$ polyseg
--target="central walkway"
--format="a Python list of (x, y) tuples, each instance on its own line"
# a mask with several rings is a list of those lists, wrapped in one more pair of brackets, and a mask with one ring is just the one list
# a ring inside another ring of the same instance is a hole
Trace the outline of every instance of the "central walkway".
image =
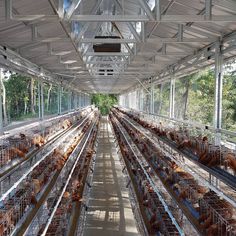
[(98, 139), (98, 147), (96, 160), (91, 192), (90, 194), (89, 205), (84, 233), (83, 236), (134, 236), (138, 235), (134, 217), (129, 199), (128, 191), (125, 185), (120, 163), (115, 149), (114, 138), (112, 133), (110, 124), (108, 122), (107, 117), (103, 117), (101, 121)]

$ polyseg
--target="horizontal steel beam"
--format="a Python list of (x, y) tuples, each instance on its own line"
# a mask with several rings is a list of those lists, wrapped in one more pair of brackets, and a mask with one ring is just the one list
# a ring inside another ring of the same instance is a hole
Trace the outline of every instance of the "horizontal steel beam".
[(149, 18), (144, 15), (75, 15), (73, 16), (72, 16), (71, 20), (76, 21), (94, 22), (109, 22), (113, 21), (118, 22), (136, 22), (145, 21), (149, 21)]
[[(36, 77), (45, 81), (48, 82), (54, 83), (59, 85), (59, 84), (68, 89), (76, 91), (80, 91), (80, 90), (68, 85), (66, 81), (65, 81), (60, 77), (57, 76), (49, 71), (48, 71), (33, 63), (22, 57), (17, 53), (13, 51), (10, 49), (0, 46), (0, 63), (3, 67), (8, 69), (17, 71), (27, 75)], [(2, 55), (3, 57), (2, 59), (1, 57)]]
[(132, 39), (117, 39), (101, 38), (83, 38), (85, 39), (81, 39), (80, 42), (83, 43), (112, 43), (110, 44), (115, 43), (136, 43), (136, 40)]
[(180, 52), (168, 52), (162, 53), (164, 52), (148, 51), (141, 51), (137, 53), (137, 56), (154, 56), (169, 57), (183, 57), (188, 55), (188, 53)]
[(125, 53), (121, 52), (122, 53), (109, 52), (111, 53), (107, 52), (87, 52), (85, 56), (104, 56), (108, 57), (119, 56), (130, 56), (130, 55), (129, 53)]
[(62, 37), (47, 37), (43, 38), (39, 37), (32, 40), (32, 38), (21, 39), (17, 38), (7, 38), (7, 37), (3, 39), (0, 39), (0, 43), (27, 43), (31, 44), (36, 43), (42, 43), (59, 42), (63, 42), (68, 43), (66, 42), (71, 42), (71, 40), (70, 38)]
[(88, 61), (84, 63), (87, 64), (91, 65), (89, 64), (93, 65), (94, 64), (101, 65), (105, 64), (103, 65), (115, 65), (126, 64), (126, 62), (124, 61)]
[[(212, 42), (216, 40), (215, 38), (195, 38), (197, 37), (191, 38), (184, 38), (180, 40), (177, 38), (165, 38), (155, 37), (157, 38), (153, 38), (145, 39), (147, 40), (143, 43), (181, 43), (191, 43)], [(105, 39), (89, 38), (85, 38), (87, 39), (83, 39), (79, 42), (84, 43), (137, 43), (137, 41), (133, 39)]]
[(56, 22), (58, 21), (59, 23), (59, 16), (57, 15), (14, 15), (11, 20), (20, 21), (45, 21)]
[[(136, 71), (126, 71), (122, 72), (110, 72), (110, 74), (114, 74), (127, 75), (141, 75), (139, 74), (145, 75), (149, 75), (154, 73), (156, 71), (141, 71), (143, 72), (139, 71), (138, 72)], [(107, 73), (109, 73), (108, 71)], [(96, 75), (95, 73), (94, 75)], [(99, 75), (98, 73), (97, 75)]]
[(205, 19), (207, 18), (203, 15), (162, 15), (160, 21), (152, 20), (150, 20), (147, 16), (143, 15), (75, 15), (70, 19), (77, 21), (92, 21), (96, 22), (101, 21), (107, 22), (106, 21), (127, 22), (144, 22), (148, 21), (157, 22), (170, 22), (174, 23), (189, 22), (236, 22), (236, 15), (226, 15), (214, 16), (213, 15), (211, 19)]
[(203, 43), (205, 42), (210, 43), (215, 41), (216, 39), (212, 37), (213, 38), (195, 38), (197, 37), (191, 38), (185, 38), (181, 39), (175, 38), (163, 38), (157, 37), (159, 38), (149, 38), (144, 42), (149, 43), (153, 43), (151, 44), (160, 43)]
[[(87, 22), (113, 22), (111, 21), (120, 22), (160, 22), (172, 23), (197, 22), (236, 22), (236, 15), (222, 15), (214, 16), (214, 15), (209, 19), (205, 19), (207, 18), (203, 15), (162, 15), (160, 21), (154, 20), (150, 20), (147, 16), (143, 15), (73, 15), (70, 19), (74, 21)], [(59, 21), (59, 19), (58, 15), (14, 15), (11, 20), (20, 21)]]

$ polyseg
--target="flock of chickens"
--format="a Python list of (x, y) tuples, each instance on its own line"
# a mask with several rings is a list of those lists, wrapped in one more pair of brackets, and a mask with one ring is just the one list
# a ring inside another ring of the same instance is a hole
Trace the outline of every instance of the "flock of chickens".
[[(50, 224), (48, 229), (46, 235), (50, 236), (55, 235), (61, 235), (59, 234), (65, 235), (69, 230), (70, 222), (73, 221), (72, 216), (73, 211), (79, 213), (80, 212), (83, 199), (82, 198), (84, 188), (86, 180), (87, 173), (89, 169), (89, 165), (93, 155), (93, 147), (95, 142), (97, 131), (98, 122), (97, 122), (88, 142), (87, 142), (83, 152), (73, 172), (68, 185), (64, 193), (61, 201)], [(40, 231), (39, 229), (38, 235), (40, 236), (46, 225), (42, 225)], [(73, 145), (77, 145), (78, 142), (75, 139)], [(50, 206), (49, 202), (46, 206)], [(84, 128), (84, 133), (86, 130)]]
[(124, 138), (118, 126), (115, 118), (110, 114), (110, 119), (112, 123), (116, 137), (118, 141), (120, 148), (122, 154), (130, 176), (132, 180), (139, 203), (139, 205), (142, 215), (144, 221), (149, 234), (150, 235), (156, 235), (157, 232), (162, 232), (165, 236), (165, 232), (169, 232), (171, 236), (172, 235), (179, 235), (177, 230), (173, 224), (170, 218), (166, 212), (164, 207), (158, 198), (157, 194), (154, 191), (135, 156), (132, 151), (129, 147)]
[[(157, 147), (150, 139), (146, 137), (137, 129), (136, 129), (122, 118), (125, 116), (143, 127), (150, 130), (159, 137), (166, 138), (167, 140), (175, 143), (178, 149), (187, 149), (199, 157), (199, 162), (210, 167), (222, 165), (229, 168), (235, 172), (236, 162), (235, 154), (225, 149), (211, 145), (206, 137), (201, 138), (189, 137), (186, 131), (182, 132), (165, 128), (161, 125), (157, 126), (148, 123), (136, 116), (118, 108), (114, 108), (112, 112), (111, 121), (114, 115), (125, 129), (147, 161), (152, 169), (159, 177), (164, 185), (170, 190), (171, 194), (175, 197), (176, 201), (186, 205), (193, 218), (197, 219), (199, 230), (204, 235), (210, 236), (236, 235), (236, 224), (235, 211), (234, 207), (225, 200), (220, 198), (216, 193), (203, 186), (199, 185), (192, 175), (186, 172), (181, 168), (167, 156), (163, 153), (161, 147)], [(167, 217), (163, 216), (162, 211), (152, 203), (154, 194), (152, 188), (149, 187), (148, 194), (141, 189), (140, 192), (143, 204), (147, 209), (151, 208), (148, 218), (153, 230), (166, 232), (164, 227)], [(130, 162), (132, 173), (136, 179), (144, 180), (145, 179), (131, 151), (127, 148), (118, 131), (116, 131), (118, 139), (120, 143), (121, 150), (125, 159)], [(144, 188), (142, 181), (138, 183), (138, 188)], [(157, 209), (158, 213), (154, 211)]]
[(126, 114), (132, 119), (144, 127), (150, 130), (158, 136), (164, 138), (166, 138), (176, 144), (178, 149), (186, 149), (191, 152), (198, 157), (198, 161), (203, 164), (209, 167), (223, 166), (226, 170), (229, 167), (236, 175), (236, 155), (229, 149), (224, 146), (218, 146), (213, 144), (209, 142), (207, 137), (197, 136), (199, 137), (191, 136), (189, 135), (188, 130), (181, 130), (173, 128), (167, 127), (163, 127), (162, 122), (158, 126), (147, 122), (141, 119), (137, 116), (130, 113), (126, 113), (124, 110), (120, 109), (119, 111)]
[[(0, 236), (10, 235), (16, 225), (29, 209), (33, 209), (38, 204), (38, 200), (45, 188), (53, 178), (59, 174), (71, 154), (80, 141), (83, 136), (87, 131), (91, 123), (86, 123), (78, 134), (70, 141), (70, 145), (65, 149), (66, 146), (60, 145), (56, 148), (34, 168), (22, 183), (1, 203), (0, 216)], [(18, 138), (17, 146), (8, 148), (11, 155), (8, 163), (16, 158), (26, 160), (29, 154), (41, 148), (45, 144), (47, 143), (50, 137), (50, 133), (44, 132), (45, 137), (39, 134), (32, 135), (32, 131), (27, 133), (20, 133)], [(60, 126), (59, 133), (71, 127), (73, 123), (77, 122), (83, 117), (80, 115), (75, 118), (73, 116), (58, 123)], [(80, 196), (79, 192), (80, 188), (80, 180), (75, 189), (69, 194), (72, 198), (72, 200), (80, 201)], [(68, 196), (67, 192), (64, 196)]]
[(69, 128), (72, 124), (72, 119), (66, 119), (62, 121), (60, 123), (60, 121), (55, 125), (59, 127), (51, 127), (46, 130), (43, 135), (37, 132), (35, 132), (29, 131), (25, 133), (21, 133), (18, 135), (13, 136), (15, 137), (11, 137), (4, 141), (3, 145), (1, 145), (0, 156), (0, 168), (4, 166), (17, 158), (26, 158), (26, 156), (29, 152), (33, 150), (38, 149), (46, 143), (49, 139), (52, 134), (58, 130), (64, 129), (65, 130)]
[[(188, 151), (196, 157), (198, 162), (210, 168), (218, 167), (232, 175), (236, 175), (236, 154), (224, 147), (211, 144), (206, 136), (202, 137), (196, 137), (190, 136), (187, 130), (179, 130), (168, 127), (164, 127), (161, 123), (157, 125), (142, 120), (139, 116), (120, 108), (113, 108), (109, 116), (113, 127), (139, 202), (141, 213), (150, 235), (156, 235), (157, 231), (165, 235), (179, 235), (178, 230), (167, 213), (165, 208), (153, 188), (143, 170), (144, 167), (150, 176), (156, 174), (166, 189), (180, 207), (185, 206), (184, 214), (188, 213), (196, 221), (195, 226), (202, 235), (213, 236), (229, 236), (236, 235), (236, 216), (234, 207), (211, 190), (201, 184), (189, 173), (185, 171), (163, 152), (162, 147), (146, 136), (136, 127), (140, 126), (152, 132), (156, 137), (160, 138), (180, 151)], [(66, 148), (62, 145), (56, 148), (43, 160), (37, 165), (22, 183), (20, 187), (1, 204), (0, 215), (0, 236), (8, 235), (27, 211), (37, 205), (39, 197), (43, 190), (54, 177), (59, 174), (73, 151), (89, 128), (92, 122), (88, 122), (77, 135), (75, 135)], [(98, 120), (91, 136), (78, 162), (51, 223), (47, 231), (47, 235), (56, 235), (60, 232), (67, 232), (73, 215), (81, 211), (82, 197), (90, 162), (93, 154), (93, 149), (98, 127)], [(2, 147), (0, 161), (1, 167), (16, 159), (26, 160), (30, 153), (43, 147), (49, 141), (51, 133), (48, 131), (43, 134), (20, 133), (18, 137), (14, 137), (8, 144), (14, 141), (14, 146), (6, 145)], [(124, 137), (118, 124), (122, 126), (147, 162), (148, 166), (142, 167)], [(60, 130), (66, 130), (82, 117), (75, 119), (66, 119), (60, 122)], [(184, 222), (176, 215), (178, 224), (182, 227)], [(39, 230), (38, 235), (42, 234), (45, 224)], [(137, 125), (132, 125), (127, 120), (133, 121)]]

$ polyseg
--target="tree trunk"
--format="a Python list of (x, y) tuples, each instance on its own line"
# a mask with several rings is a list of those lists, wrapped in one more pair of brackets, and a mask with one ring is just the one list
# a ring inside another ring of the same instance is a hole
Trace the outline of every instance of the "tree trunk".
[(7, 117), (6, 101), (6, 91), (5, 86), (2, 79), (2, 76), (0, 76), (0, 80), (2, 92), (2, 96), (3, 100), (2, 98), (3, 113), (3, 117), (4, 125), (7, 125), (8, 122)]
[(27, 101), (25, 97), (24, 102), (24, 115), (28, 114), (27, 113)]
[(30, 88), (30, 100), (31, 106), (30, 107), (32, 114), (36, 114), (35, 109), (35, 103), (34, 88), (34, 81), (36, 81), (32, 78), (31, 77)]
[(49, 111), (49, 107), (51, 98), (50, 97), (52, 88), (52, 84), (50, 84), (50, 86), (48, 90), (47, 99), (47, 111)]

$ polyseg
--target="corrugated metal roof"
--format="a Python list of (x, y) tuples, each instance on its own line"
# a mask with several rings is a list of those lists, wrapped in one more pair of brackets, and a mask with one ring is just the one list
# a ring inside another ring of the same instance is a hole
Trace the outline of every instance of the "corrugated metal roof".
[[(236, 30), (236, 2), (232, 0), (212, 0), (212, 16), (234, 16), (233, 20), (229, 21), (219, 20), (211, 20), (205, 21), (196, 17), (206, 14), (204, 0), (160, 0), (160, 9), (163, 16), (168, 16), (168, 20), (156, 21), (154, 1), (136, 0), (109, 0), (97, 1), (93, 0), (67, 1), (68, 5), (76, 3), (80, 3), (71, 16), (85, 15), (89, 19), (90, 15), (99, 15), (98, 17), (119, 15), (121, 19), (116, 21), (99, 23), (95, 20), (91, 22), (77, 22), (66, 19), (67, 12), (64, 13), (65, 18), (60, 19), (59, 0), (12, 0), (12, 20), (6, 17), (5, 0), (0, 0), (0, 44), (16, 51), (23, 57), (63, 78), (73, 78), (73, 85), (88, 91), (119, 93), (137, 84), (136, 78), (143, 80), (161, 73), (172, 65), (178, 63), (183, 58), (194, 53)], [(130, 44), (123, 44), (121, 56), (101, 55), (93, 54), (92, 43), (82, 43), (82, 39), (94, 39), (95, 35), (117, 35), (125, 39), (133, 39), (137, 42)], [(121, 21), (123, 15), (131, 19), (135, 16), (152, 18), (143, 23), (130, 21), (126, 22)], [(99, 70), (108, 67), (114, 70), (113, 77), (106, 73), (99, 75)], [(225, 57), (235, 56), (235, 51), (225, 53)], [(193, 22), (189, 22), (185, 20), (187, 16), (192, 16)], [(183, 18), (183, 22), (178, 21), (179, 14)], [(212, 61), (207, 61), (204, 65), (212, 63)], [(189, 66), (187, 71), (194, 69)], [(23, 21), (18, 17), (25, 17)], [(144, 27), (144, 33), (141, 32)]]

